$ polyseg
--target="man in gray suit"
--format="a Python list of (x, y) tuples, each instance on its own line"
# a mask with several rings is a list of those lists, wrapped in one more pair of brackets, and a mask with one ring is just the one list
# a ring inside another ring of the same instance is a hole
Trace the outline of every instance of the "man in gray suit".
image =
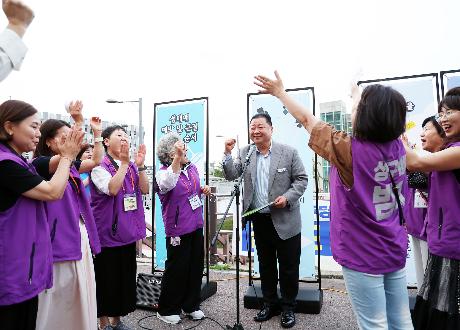
[[(272, 203), (271, 205), (250, 216), (249, 220), (253, 221), (254, 234), (260, 269), (261, 285), (264, 301), (264, 308), (254, 317), (254, 321), (263, 322), (278, 314), (282, 309), (281, 324), (284, 328), (289, 328), (295, 325), (295, 302), (298, 291), (299, 269), (301, 245), (301, 218), (299, 204), (299, 199), (303, 194), (307, 186), (308, 177), (297, 151), (292, 147), (272, 141), (272, 134), (273, 130), (271, 118), (267, 113), (260, 113), (253, 116), (250, 121), (249, 135), (255, 145), (248, 145), (241, 149), (241, 157), (233, 160), (231, 154), (236, 142), (233, 138), (225, 141), (225, 154), (223, 162), (223, 169), (227, 180), (234, 180), (241, 175), (244, 161), (249, 153), (249, 163), (244, 178), (243, 213), (250, 210)], [(278, 277), (277, 260), (280, 266), (279, 273), (281, 301), (278, 300), (277, 289)]]

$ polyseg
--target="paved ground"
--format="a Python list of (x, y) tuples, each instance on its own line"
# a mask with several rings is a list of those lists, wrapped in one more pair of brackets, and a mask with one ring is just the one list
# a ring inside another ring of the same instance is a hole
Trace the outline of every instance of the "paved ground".
[[(297, 324), (293, 329), (357, 329), (357, 325), (348, 298), (346, 294), (343, 280), (339, 279), (323, 279), (324, 299), (321, 313), (317, 315), (296, 314)], [(212, 271), (210, 274), (211, 279), (218, 281), (217, 293), (202, 303), (202, 309), (207, 316), (217, 321), (225, 328), (226, 325), (234, 325), (236, 321), (235, 280), (235, 275), (233, 274)], [(123, 319), (125, 323), (135, 329), (194, 329), (198, 330), (203, 329), (222, 329), (219, 325), (210, 319), (195, 322), (184, 318), (179, 325), (168, 325), (158, 320), (153, 312), (142, 310), (138, 310)], [(243, 308), (243, 296), (248, 286), (248, 279), (245, 277), (240, 280), (240, 321), (245, 329), (259, 329), (260, 324), (251, 320), (257, 311)], [(261, 324), (261, 329), (282, 329), (279, 323), (279, 317), (275, 317), (270, 320)], [(150, 273), (150, 265), (139, 265), (139, 272), (143, 272)], [(148, 317), (140, 322), (144, 317)]]

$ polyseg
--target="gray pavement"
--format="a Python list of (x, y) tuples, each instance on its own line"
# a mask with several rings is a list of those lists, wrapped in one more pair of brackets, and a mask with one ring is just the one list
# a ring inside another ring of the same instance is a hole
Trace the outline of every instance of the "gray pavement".
[[(324, 298), (321, 313), (317, 315), (296, 314), (297, 325), (292, 329), (358, 329), (345, 289), (343, 279), (323, 279)], [(207, 316), (217, 321), (224, 327), (228, 324), (232, 326), (236, 323), (235, 275), (227, 272), (210, 271), (210, 278), (217, 281), (217, 293), (202, 303), (202, 310)], [(153, 312), (139, 309), (122, 319), (125, 323), (134, 329), (189, 329), (193, 327), (197, 330), (204, 329), (222, 329), (218, 324), (208, 318), (202, 321), (192, 321), (184, 318), (179, 325), (168, 325), (157, 319)], [(248, 286), (247, 273), (242, 273), (240, 283), (240, 321), (245, 329), (259, 329), (260, 324), (253, 321), (253, 317), (257, 311), (243, 308), (243, 296)], [(279, 315), (261, 324), (261, 329), (281, 329)], [(150, 273), (150, 264), (138, 265), (138, 271)], [(147, 318), (138, 323), (143, 317)]]

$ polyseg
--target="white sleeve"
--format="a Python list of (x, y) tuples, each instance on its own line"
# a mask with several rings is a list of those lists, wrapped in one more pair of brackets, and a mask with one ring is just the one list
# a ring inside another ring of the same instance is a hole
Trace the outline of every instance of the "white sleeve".
[(99, 191), (107, 195), (110, 195), (109, 190), (109, 183), (112, 178), (112, 176), (107, 170), (100, 166), (96, 166), (91, 172), (91, 179), (92, 181)]
[(166, 170), (162, 170), (158, 171), (155, 177), (159, 188), (160, 189), (160, 193), (164, 194), (175, 188), (176, 185), (180, 175), (180, 171), (179, 173), (174, 173), (170, 165)]
[(0, 35), (0, 81), (6, 78), (10, 72), (14, 69), (18, 71), (26, 54), (27, 48), (21, 38), (13, 31), (9, 29), (5, 29)]

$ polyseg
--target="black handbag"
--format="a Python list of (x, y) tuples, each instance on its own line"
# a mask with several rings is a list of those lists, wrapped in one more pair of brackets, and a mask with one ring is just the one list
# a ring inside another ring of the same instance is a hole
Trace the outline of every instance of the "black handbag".
[(158, 302), (161, 290), (161, 282), (163, 274), (162, 272), (154, 272), (153, 274), (139, 273), (137, 279), (137, 292), (136, 307), (143, 309), (147, 309), (156, 311), (158, 308)]
[(420, 189), (424, 190), (428, 188), (428, 177), (425, 173), (421, 172), (410, 172), (412, 173), (408, 173), (408, 184), (410, 188), (419, 189)]

